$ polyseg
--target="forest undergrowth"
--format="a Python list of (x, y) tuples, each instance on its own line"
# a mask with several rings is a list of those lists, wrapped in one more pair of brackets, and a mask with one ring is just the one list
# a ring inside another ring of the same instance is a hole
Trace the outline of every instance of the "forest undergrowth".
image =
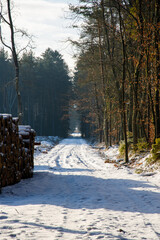
[[(149, 149), (149, 146), (145, 145), (145, 143), (141, 144), (140, 147), (135, 150), (131, 147), (129, 147), (129, 162), (127, 163), (125, 162), (124, 157), (124, 145), (122, 141), (119, 145), (114, 145), (106, 148), (104, 143), (99, 143), (95, 144), (94, 148), (97, 148), (99, 153), (104, 159), (105, 163), (109, 163), (114, 164), (114, 166), (118, 169), (125, 167), (132, 169), (136, 174), (149, 175), (153, 175), (158, 172), (160, 171), (160, 159), (159, 155), (160, 153), (158, 149), (159, 149), (160, 139), (157, 139), (155, 144), (154, 144)], [(146, 146), (146, 148), (143, 147)]]

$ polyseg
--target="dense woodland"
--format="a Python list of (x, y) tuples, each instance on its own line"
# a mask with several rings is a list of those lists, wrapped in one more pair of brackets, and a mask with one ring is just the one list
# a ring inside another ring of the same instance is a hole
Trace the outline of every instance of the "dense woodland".
[[(14, 4), (12, 0), (0, 1), (0, 38), (1, 42), (0, 57), (0, 113), (10, 113), (14, 116), (18, 116), (19, 120), (19, 124), (31, 125), (36, 131), (38, 135), (44, 135), (65, 137), (68, 135), (69, 127), (69, 101), (72, 87), (68, 67), (64, 61), (62, 55), (57, 51), (49, 48), (39, 57), (35, 57), (33, 52), (31, 51), (32, 47), (32, 38), (26, 31), (15, 26)], [(3, 33), (5, 28), (8, 32), (7, 39)], [(17, 39), (22, 40), (17, 42)]]
[[(159, 94), (160, 88), (160, 1), (158, 0), (85, 0), (79, 0), (79, 5), (70, 5), (74, 28), (80, 28), (81, 32), (79, 40), (70, 42), (77, 47), (76, 59), (77, 63), (73, 83), (69, 78), (68, 69), (61, 56), (58, 52), (47, 49), (41, 57), (35, 58), (33, 52), (25, 52), (19, 60), (15, 50), (13, 24), (10, 13), (7, 21), (11, 31), (11, 47), (12, 57), (10, 60), (5, 51), (1, 48), (0, 57), (0, 99), (1, 103), (0, 108), (0, 112), (7, 112), (16, 113), (18, 104), (18, 110), (19, 116), (23, 115), (23, 123), (32, 125), (40, 135), (53, 135), (66, 136), (69, 128), (68, 122), (69, 102), (72, 96), (72, 114), (77, 108), (80, 116), (81, 128), (82, 136), (89, 138), (93, 137), (101, 142), (104, 141), (106, 146), (114, 144), (124, 140), (125, 146), (125, 157), (128, 162), (128, 140), (132, 142), (135, 149), (139, 140), (143, 140), (150, 145), (154, 142), (156, 138), (160, 138), (160, 98)], [(9, 13), (11, 11), (9, 0), (7, 0)], [(1, 15), (2, 21), (6, 22), (5, 18)], [(77, 126), (72, 119), (72, 126)], [(2, 44), (3, 39), (1, 35)]]
[[(41, 57), (34, 57), (33, 52), (24, 53), (19, 61), (20, 77), (20, 87), (22, 106), (22, 124), (31, 125), (36, 131), (38, 135), (52, 135), (64, 137), (68, 135), (69, 121), (69, 117), (68, 113), (69, 107), (69, 96), (71, 92), (71, 84), (67, 65), (65, 63), (62, 57), (59, 53), (48, 48), (42, 55)], [(0, 113), (12, 113), (13, 116), (17, 116), (17, 97), (15, 85), (15, 71), (13, 61), (2, 48), (0, 52)]]
[(127, 159), (127, 138), (131, 137), (135, 148), (138, 141), (143, 138), (147, 143), (152, 143), (155, 139), (160, 137), (160, 103), (159, 99), (160, 81), (160, 1), (156, 0), (149, 1), (147, 0), (101, 0), (95, 1), (85, 0), (81, 0), (79, 6), (70, 6), (74, 19), (74, 27), (79, 27), (78, 21), (81, 23), (81, 35), (78, 42), (71, 42), (77, 46), (79, 54), (75, 76), (75, 91), (79, 99), (78, 104), (81, 115), (82, 122), (81, 126), (82, 134), (88, 137), (94, 136), (101, 141), (105, 141), (106, 145), (111, 145), (123, 139), (126, 145), (126, 161)]

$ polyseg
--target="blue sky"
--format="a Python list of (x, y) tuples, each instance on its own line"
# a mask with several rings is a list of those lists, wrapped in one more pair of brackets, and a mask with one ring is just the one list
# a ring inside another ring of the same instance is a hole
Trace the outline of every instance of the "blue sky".
[[(77, 31), (71, 28), (72, 21), (65, 18), (68, 14), (68, 7), (69, 3), (73, 4), (77, 4), (79, 0), (19, 0), (14, 0), (14, 7), (15, 23), (17, 28), (26, 30), (30, 35), (33, 35), (33, 38), (35, 47), (34, 51), (36, 56), (40, 56), (48, 47), (52, 48), (54, 50), (58, 50), (64, 57), (66, 63), (68, 64), (69, 68), (73, 69), (74, 65), (74, 59), (71, 57), (74, 53), (73, 48), (66, 40), (69, 38), (76, 40), (78, 37)], [(3, 29), (4, 34), (5, 29)]]

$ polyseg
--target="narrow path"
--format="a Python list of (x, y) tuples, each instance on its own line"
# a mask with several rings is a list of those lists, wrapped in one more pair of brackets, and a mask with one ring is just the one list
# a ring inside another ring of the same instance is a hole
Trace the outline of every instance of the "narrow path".
[(116, 239), (139, 240), (143, 239), (150, 240), (156, 240), (160, 239), (160, 188), (149, 182), (147, 177), (140, 177), (127, 168), (117, 169), (111, 164), (105, 164), (103, 159), (97, 154), (96, 150), (91, 148), (82, 138), (70, 138), (64, 140), (47, 154), (42, 154), (35, 158), (35, 171), (33, 179), (24, 180), (18, 184), (4, 188), (0, 198), (0, 240), (6, 240), (12, 239), (29, 240), (49, 239), (54, 240), (72, 240), (81, 239), (85, 240), (104, 239)]

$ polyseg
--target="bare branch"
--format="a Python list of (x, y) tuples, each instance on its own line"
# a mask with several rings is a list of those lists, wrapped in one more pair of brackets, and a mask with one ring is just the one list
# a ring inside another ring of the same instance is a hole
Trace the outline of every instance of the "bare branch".
[(6, 48), (10, 49), (11, 53), (12, 52), (12, 48), (3, 41), (5, 40), (3, 40), (1, 32), (0, 33), (0, 39), (2, 43)]

